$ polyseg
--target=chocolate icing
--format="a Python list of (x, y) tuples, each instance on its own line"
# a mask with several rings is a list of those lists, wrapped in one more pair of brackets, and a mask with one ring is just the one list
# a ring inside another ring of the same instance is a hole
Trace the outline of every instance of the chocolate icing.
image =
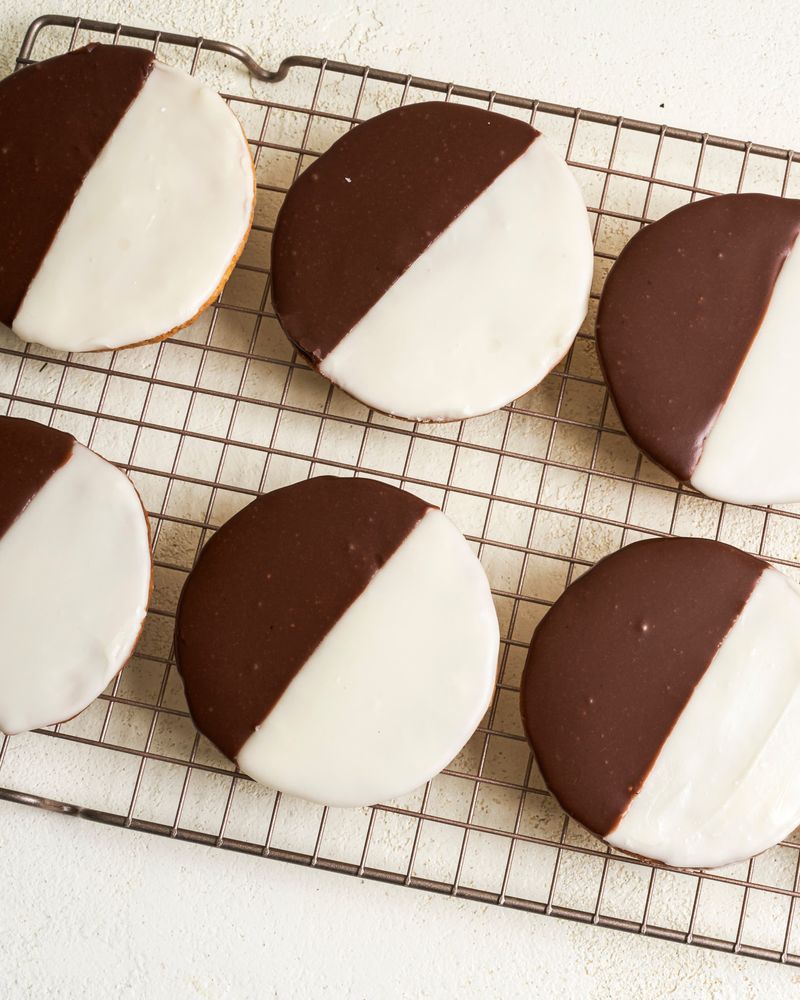
[(529, 147), (539, 133), (527, 124), (507, 116), (452, 103), (430, 102), (398, 108), (369, 120), (342, 137), (297, 179), (286, 197), (277, 220), (272, 247), (273, 305), (287, 335), (313, 362), (322, 360), (422, 253), (494, 179)]
[(74, 439), (71, 435), (25, 419), (3, 416), (0, 419), (0, 538), (4, 535), (54, 473), (67, 462), (72, 454)]
[(0, 220), (0, 321), (11, 326), (18, 309), (86, 175), (151, 72), (153, 53), (139, 48), (95, 44), (23, 69), (0, 82)]
[(599, 305), (596, 342), (609, 387), (625, 428), (638, 445), (678, 479), (688, 481), (697, 466), (705, 439), (728, 395), (765, 314), (778, 274), (800, 231), (800, 202), (757, 193), (715, 197), (683, 206), (634, 235), (608, 275)]
[(262, 722), (314, 650), (421, 519), (430, 506), (413, 495), (374, 480), (319, 477), (263, 495), (226, 523), (208, 542), (184, 587), (177, 612), (176, 655), (190, 711), (198, 729), (232, 760)]
[(668, 538), (637, 542), (604, 559), (566, 590), (537, 628), (533, 636), (522, 681), (521, 706), (525, 729), (547, 786), (567, 812), (600, 837), (611, 832), (642, 785), (679, 716), (768, 564), (726, 544), (703, 539)]

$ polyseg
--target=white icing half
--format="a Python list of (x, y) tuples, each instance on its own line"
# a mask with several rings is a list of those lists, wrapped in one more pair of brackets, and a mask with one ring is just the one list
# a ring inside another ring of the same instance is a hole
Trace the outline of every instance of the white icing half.
[(710, 497), (740, 504), (793, 502), (800, 499), (800, 413), (797, 394), (797, 375), (800, 370), (800, 246), (795, 244), (779, 273), (765, 316), (730, 393), (705, 442), (699, 462), (691, 478), (692, 485)]
[(147, 521), (136, 490), (126, 476), (96, 454), (76, 443), (70, 459), (50, 478), (0, 540), (0, 731), (12, 734), (66, 720), (83, 710), (106, 686), (128, 659), (138, 636), (146, 611), (150, 587), (151, 561)]
[(87, 175), (11, 325), (21, 338), (65, 351), (85, 351), (124, 346), (156, 338), (189, 321), (212, 298), (249, 230), (254, 194), (252, 159), (239, 123), (218, 95), (179, 70), (157, 63)]
[(366, 805), (389, 799), (418, 787), (441, 770), (465, 745), (488, 707), (494, 687), (499, 640), (498, 623), (485, 573), (462, 535), (440, 511), (431, 508), (314, 651), (262, 725), (245, 744), (238, 757), (239, 766), (252, 777), (283, 791), (326, 804), (341, 806)]
[(363, 402), (379, 410), (411, 419), (452, 420), (496, 410), (540, 382), (567, 352), (586, 313), (593, 268), (593, 252), (586, 209), (578, 185), (563, 161), (540, 136), (433, 242), (318, 366), (322, 373)]
[(671, 732), (642, 788), (607, 841), (615, 847), (663, 861), (676, 867), (713, 868), (748, 858), (784, 839), (800, 822), (800, 589), (774, 569), (766, 569)]

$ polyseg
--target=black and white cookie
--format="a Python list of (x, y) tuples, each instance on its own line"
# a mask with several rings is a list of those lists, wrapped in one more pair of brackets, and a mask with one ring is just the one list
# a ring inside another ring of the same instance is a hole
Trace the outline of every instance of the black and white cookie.
[(320, 477), (266, 494), (231, 519), (209, 540), (183, 589), (177, 616), (176, 655), (191, 714), (199, 730), (250, 776), (283, 791), (328, 805), (368, 805), (408, 792), (431, 778), (460, 751), (486, 712), (494, 687), (499, 639), (497, 620), (486, 576), (466, 540), (442, 512), (408, 493), (374, 480)]
[(683, 206), (635, 235), (610, 271), (599, 304), (596, 342), (612, 395), (624, 426), (637, 444), (669, 472), (712, 498), (739, 503), (774, 503), (800, 500), (800, 412), (796, 404), (796, 374), (800, 367), (800, 337), (797, 330), (800, 299), (800, 252), (795, 247), (800, 225), (800, 201), (758, 194), (737, 194), (712, 198)]
[(242, 249), (251, 225), (254, 201), (254, 170), (248, 147), (239, 123), (219, 96), (183, 72), (158, 62), (147, 50), (123, 46), (92, 45), (18, 71), (0, 83), (0, 320), (24, 339), (65, 351), (112, 349), (160, 339), (190, 322), (219, 292)]
[(545, 782), (566, 812), (617, 849), (680, 867), (709, 869), (748, 858), (784, 839), (800, 822), (800, 589), (765, 562), (719, 542), (670, 538), (637, 542), (602, 560), (569, 588), (546, 615), (534, 634), (522, 681), (522, 710), (525, 727)]
[(134, 486), (122, 472), (65, 433), (24, 419), (0, 417), (0, 634), (4, 648), (0, 661), (0, 731), (10, 735), (63, 721), (79, 713), (101, 693), (130, 657), (145, 616), (152, 579), (148, 521)]
[(492, 411), (537, 385), (567, 352), (586, 313), (593, 266), (592, 247), (586, 210), (578, 186), (566, 165), (532, 126), (507, 116), (452, 103), (432, 102), (398, 108), (365, 122), (344, 136), (300, 176), (288, 193), (277, 220), (272, 249), (273, 303), (286, 334), (323, 374), (362, 402), (383, 412), (418, 420), (452, 420)]

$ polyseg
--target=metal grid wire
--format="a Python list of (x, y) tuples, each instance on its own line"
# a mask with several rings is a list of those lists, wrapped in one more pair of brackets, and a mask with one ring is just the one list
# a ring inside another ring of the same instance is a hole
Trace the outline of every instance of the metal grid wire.
[[(677, 484), (637, 452), (622, 431), (599, 372), (591, 334), (599, 287), (615, 255), (635, 230), (685, 201), (726, 190), (793, 191), (795, 155), (786, 151), (323, 60), (295, 56), (271, 74), (230, 44), (66, 17), (44, 17), (30, 26), (18, 65), (97, 39), (151, 45), (162, 59), (242, 90), (224, 95), (245, 127), (256, 161), (259, 196), (253, 236), (223, 295), (197, 322), (168, 341), (133, 351), (65, 357), (0, 333), (0, 410), (66, 428), (128, 471), (142, 495), (151, 519), (156, 571), (154, 600), (136, 656), (101, 698), (74, 721), (3, 741), (0, 751), (0, 798), (175, 838), (793, 964), (800, 965), (800, 838), (795, 837), (751, 861), (711, 873), (680, 872), (615, 853), (563, 815), (545, 789), (522, 734), (517, 706), (519, 678), (532, 628), (566, 585), (601, 556), (640, 536), (676, 533), (721, 538), (763, 555), (800, 580), (800, 508), (746, 508), (710, 501)], [(472, 741), (444, 773), (414, 794), (364, 810), (325, 809), (275, 793), (238, 774), (192, 727), (174, 669), (172, 631), (179, 588), (208, 535), (258, 493), (312, 475), (330, 472), (379, 477), (442, 505), (476, 547), (492, 583), (503, 634), (499, 679), (491, 708)], [(436, 98), (467, 101), (530, 120), (561, 147), (586, 196), (597, 251), (591, 313), (568, 358), (540, 387), (495, 414), (451, 425), (413, 425), (366, 410), (311, 371), (279, 332), (270, 301), (268, 241), (280, 199), (298, 173), (347, 128), (389, 106)]]

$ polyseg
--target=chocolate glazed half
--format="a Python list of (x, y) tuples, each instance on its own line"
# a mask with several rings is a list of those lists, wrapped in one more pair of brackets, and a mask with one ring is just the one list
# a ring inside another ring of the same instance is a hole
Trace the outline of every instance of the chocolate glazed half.
[(704, 442), (731, 390), (765, 314), (780, 270), (800, 231), (800, 201), (759, 194), (735, 194), (710, 198), (683, 206), (641, 230), (631, 239), (610, 271), (600, 299), (596, 328), (599, 359), (623, 425), (636, 444), (677, 479), (688, 482), (700, 459)]
[(532, 638), (521, 685), (521, 708), (525, 730), (545, 782), (565, 811), (601, 838), (613, 830), (648, 775), (663, 744), (768, 564), (727, 544), (704, 539), (664, 538), (634, 543), (605, 558), (570, 586), (543, 618)]

